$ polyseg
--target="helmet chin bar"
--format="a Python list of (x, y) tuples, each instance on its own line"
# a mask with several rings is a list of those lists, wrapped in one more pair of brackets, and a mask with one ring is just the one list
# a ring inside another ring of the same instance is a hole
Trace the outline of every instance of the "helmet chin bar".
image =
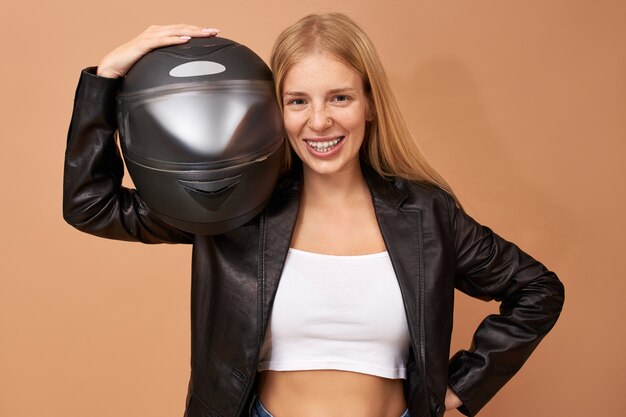
[(280, 112), (275, 96), (271, 72), (260, 58), (246, 47), (224, 38), (194, 38), (186, 44), (158, 49), (144, 56), (128, 73), (118, 96), (118, 123), (122, 150), (128, 170), (138, 191), (150, 209), (170, 225), (195, 234), (212, 235), (227, 232), (248, 222), (261, 211), (271, 196), (279, 174), (285, 145)]

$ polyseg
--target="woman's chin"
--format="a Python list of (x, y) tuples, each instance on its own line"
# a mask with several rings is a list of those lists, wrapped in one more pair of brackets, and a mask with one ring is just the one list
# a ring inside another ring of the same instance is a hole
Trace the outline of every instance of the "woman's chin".
[(305, 174), (322, 175), (326, 176), (360, 172), (360, 167), (358, 158), (350, 161), (346, 161), (341, 158), (334, 158), (336, 159), (322, 160), (324, 161), (316, 160), (303, 160), (303, 170)]

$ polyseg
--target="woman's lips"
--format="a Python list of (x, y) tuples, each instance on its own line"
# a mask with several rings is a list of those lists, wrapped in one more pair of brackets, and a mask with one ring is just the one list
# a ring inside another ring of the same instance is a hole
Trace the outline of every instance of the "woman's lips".
[(329, 157), (335, 154), (341, 148), (345, 138), (345, 136), (335, 136), (337, 137), (314, 138), (304, 140), (307, 145), (307, 149), (315, 156), (320, 157)]

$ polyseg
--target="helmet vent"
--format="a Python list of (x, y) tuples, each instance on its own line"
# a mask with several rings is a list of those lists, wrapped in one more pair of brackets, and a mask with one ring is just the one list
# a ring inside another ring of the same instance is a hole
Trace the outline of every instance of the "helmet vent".
[(226, 67), (213, 61), (193, 61), (178, 65), (170, 70), (170, 76), (175, 77), (198, 77), (202, 75), (211, 75), (220, 73), (226, 71)]
[(218, 74), (223, 72), (227, 69), (224, 65), (210, 61), (194, 61), (192, 62), (184, 63), (175, 67), (170, 70), (169, 75), (173, 77), (191, 77)]
[(210, 181), (192, 181), (178, 180), (178, 182), (191, 197), (207, 209), (215, 211), (221, 207), (231, 194), (236, 186), (239, 184), (241, 174), (234, 177)]

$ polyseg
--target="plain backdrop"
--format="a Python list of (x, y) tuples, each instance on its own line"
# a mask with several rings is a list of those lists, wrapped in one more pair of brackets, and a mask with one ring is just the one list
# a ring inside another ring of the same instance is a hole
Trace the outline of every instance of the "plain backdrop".
[[(78, 232), (63, 222), (61, 212), (62, 172), (65, 143), (76, 83), (83, 67), (97, 64), (103, 55), (153, 24), (188, 23), (221, 28), (222, 35), (246, 44), (267, 60), (278, 32), (309, 12), (346, 12), (367, 30), (377, 47), (412, 132), (430, 161), (450, 182), (470, 214), (556, 271), (566, 286), (566, 303), (560, 320), (519, 373), (515, 376), (481, 412), (482, 417), (622, 416), (626, 369), (624, 319), (626, 312), (624, 263), (626, 128), (626, 2), (618, 0), (327, 1), (150, 1), (144, 0), (99, 2), (68, 0), (49, 2), (24, 0), (3, 4), (1, 80), (2, 149), (1, 157), (0, 368), (0, 417), (72, 417), (137, 416), (166, 417), (182, 415), (189, 371), (189, 327), (190, 247), (165, 245), (151, 246), (101, 239)], [(452, 351), (469, 346), (473, 331), (484, 315), (497, 311), (498, 304), (479, 301), (458, 293)]]

